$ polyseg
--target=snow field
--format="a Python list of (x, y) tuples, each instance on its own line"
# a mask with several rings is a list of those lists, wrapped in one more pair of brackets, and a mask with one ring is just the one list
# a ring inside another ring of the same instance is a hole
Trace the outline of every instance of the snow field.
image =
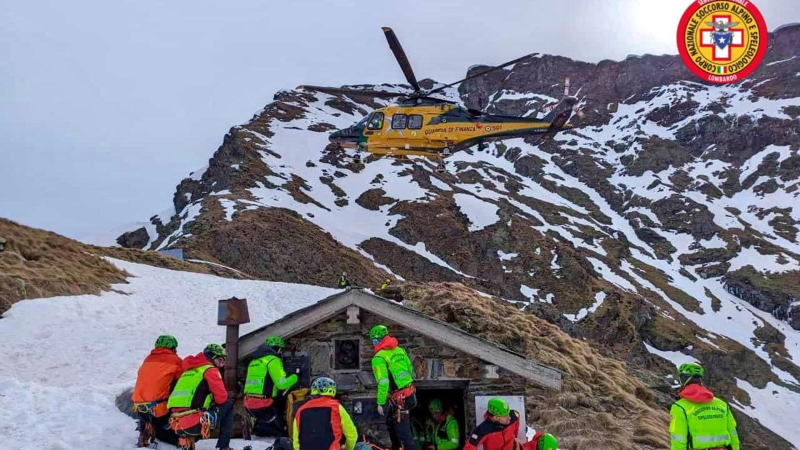
[[(151, 349), (158, 334), (173, 334), (179, 341), (178, 354), (183, 357), (200, 352), (209, 342), (224, 343), (225, 329), (216, 324), (218, 300), (234, 296), (248, 299), (251, 323), (240, 326), (243, 334), (335, 293), (333, 289), (273, 282), (233, 280), (208, 275), (167, 270), (115, 260), (111, 260), (116, 266), (132, 274), (128, 284), (113, 285), (116, 292), (106, 292), (99, 296), (84, 295), (28, 300), (16, 304), (0, 319), (0, 358), (5, 362), (0, 367), (0, 449), (134, 449), (136, 440), (135, 421), (115, 408), (115, 398), (126, 389), (133, 387), (139, 365)], [(200, 448), (213, 448), (214, 440), (201, 443)]]

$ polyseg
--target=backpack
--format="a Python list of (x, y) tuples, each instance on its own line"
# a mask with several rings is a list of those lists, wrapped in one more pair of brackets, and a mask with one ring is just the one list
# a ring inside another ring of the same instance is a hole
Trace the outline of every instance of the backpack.
[(281, 437), (276, 439), (272, 447), (271, 446), (272, 450), (293, 450), (292, 444), (290, 440), (286, 437)]

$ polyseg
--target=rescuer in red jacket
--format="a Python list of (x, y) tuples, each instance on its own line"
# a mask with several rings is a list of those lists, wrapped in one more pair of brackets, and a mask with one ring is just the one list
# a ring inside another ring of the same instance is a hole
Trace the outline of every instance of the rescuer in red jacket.
[(520, 445), (516, 439), (519, 431), (520, 421), (520, 416), (518, 412), (511, 410), (508, 404), (500, 398), (492, 398), (488, 403), (484, 421), (474, 429), (466, 443), (464, 450), (475, 450), (481, 446), (485, 450), (512, 450), (519, 449)]

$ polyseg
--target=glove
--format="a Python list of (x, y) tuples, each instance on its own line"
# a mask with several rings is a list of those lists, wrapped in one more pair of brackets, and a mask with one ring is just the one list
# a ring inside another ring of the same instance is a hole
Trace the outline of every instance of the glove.
[(384, 410), (383, 405), (378, 405), (377, 407), (377, 411), (379, 415), (383, 416), (384, 414)]

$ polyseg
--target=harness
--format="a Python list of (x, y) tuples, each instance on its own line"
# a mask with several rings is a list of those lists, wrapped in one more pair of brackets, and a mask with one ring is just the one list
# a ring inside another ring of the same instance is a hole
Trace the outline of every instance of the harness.
[(416, 393), (416, 389), (412, 384), (402, 389), (397, 390), (393, 392), (388, 396), (393, 405), (400, 409), (405, 409), (405, 400), (410, 397)]
[(173, 413), (169, 420), (169, 426), (175, 433), (182, 437), (199, 437), (202, 439), (208, 439), (212, 429), (216, 427), (217, 416), (214, 412), (195, 409)]
[[(133, 403), (133, 412), (144, 415), (150, 415), (154, 417), (159, 417), (168, 412), (167, 409), (167, 405), (168, 397), (163, 399), (158, 399), (151, 402), (137, 403)], [(164, 414), (158, 414), (159, 412), (163, 412)], [(162, 407), (164, 411), (158, 411), (162, 409)]]

